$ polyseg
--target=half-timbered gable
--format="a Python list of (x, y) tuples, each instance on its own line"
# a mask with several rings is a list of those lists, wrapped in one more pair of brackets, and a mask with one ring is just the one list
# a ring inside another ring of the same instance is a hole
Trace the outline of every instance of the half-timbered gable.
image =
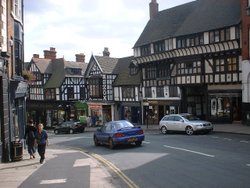
[(43, 88), (49, 79), (52, 73), (51, 61), (50, 59), (36, 58), (32, 58), (30, 65), (29, 71), (34, 75), (35, 79), (30, 83), (29, 88), (29, 96), (30, 100), (44, 100), (44, 90)]
[(88, 100), (107, 101), (113, 101), (113, 95), (112, 84), (116, 76), (117, 75), (113, 74), (113, 70), (117, 63), (118, 59), (119, 58), (113, 58), (106, 56), (92, 56), (90, 60), (89, 65), (86, 71), (85, 76), (87, 80), (87, 84), (89, 93)]
[[(159, 102), (161, 97), (166, 101), (164, 105), (164, 113), (177, 112), (189, 112), (213, 120), (238, 120), (240, 115), (238, 111), (236, 116), (233, 109), (240, 109), (242, 72), (241, 65), (241, 49), (240, 42), (241, 6), (239, 0), (198, 0), (158, 12), (151, 17), (143, 31), (134, 46), (134, 62), (138, 64), (142, 69), (142, 73), (144, 98), (154, 98)], [(174, 103), (172, 105), (170, 100), (166, 100), (170, 93), (176, 97), (182, 97), (182, 102), (178, 104)], [(216, 101), (216, 113), (210, 104), (212, 99)], [(160, 111), (157, 102), (152, 102), (152, 106), (156, 103), (156, 111)], [(234, 95), (227, 94), (229, 87)], [(156, 1), (152, 1), (151, 5), (158, 6)], [(171, 111), (171, 106), (175, 106), (175, 110)]]
[(89, 107), (89, 114), (91, 117), (92, 123), (93, 125), (102, 124), (107, 121), (114, 119), (114, 104), (113, 99), (114, 101), (113, 90), (112, 85), (117, 75), (113, 73), (113, 71), (118, 61), (118, 58), (109, 57), (109, 53), (107, 47), (104, 50), (103, 56), (96, 56), (92, 55), (89, 62), (88, 66), (85, 72), (85, 76), (87, 88), (87, 99)]

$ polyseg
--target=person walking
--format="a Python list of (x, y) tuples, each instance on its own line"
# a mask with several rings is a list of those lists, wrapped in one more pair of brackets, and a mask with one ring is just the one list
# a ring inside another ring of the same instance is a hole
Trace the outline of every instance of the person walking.
[(28, 152), (30, 155), (30, 159), (34, 159), (35, 157), (35, 151), (36, 153), (35, 144), (35, 135), (36, 129), (34, 125), (33, 126), (33, 122), (34, 121), (30, 120), (25, 130), (25, 134), (24, 139), (26, 139), (26, 143), (28, 147)]
[(36, 135), (35, 135), (36, 137), (37, 149), (40, 156), (40, 163), (41, 165), (44, 161), (45, 157), (46, 146), (48, 142), (48, 137), (47, 132), (42, 128), (44, 127), (42, 123), (39, 123), (37, 127)]

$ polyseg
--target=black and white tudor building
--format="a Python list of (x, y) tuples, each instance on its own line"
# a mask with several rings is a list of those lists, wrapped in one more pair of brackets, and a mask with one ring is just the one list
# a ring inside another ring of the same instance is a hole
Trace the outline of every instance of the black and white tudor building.
[(122, 58), (112, 58), (107, 48), (104, 49), (103, 56), (92, 55), (88, 64), (83, 61), (69, 62), (56, 58), (55, 49), (45, 50), (44, 58), (33, 57), (29, 70), (36, 75), (35, 81), (30, 84), (29, 98), (27, 102), (27, 108), (31, 117), (37, 121), (41, 121), (48, 125), (53, 125), (54, 119), (57, 123), (63, 119), (77, 119), (80, 114), (90, 116), (93, 125), (101, 125), (109, 120), (126, 119), (134, 123), (143, 123), (158, 124), (159, 120), (166, 114), (173, 113), (188, 112), (213, 122), (235, 122), (246, 120), (248, 116), (250, 121), (250, 101), (249, 40), (249, 28), (250, 20), (247, 14), (247, 9), (250, 5), (249, 0), (198, 0), (168, 9), (159, 11), (157, 0), (150, 0), (150, 19), (134, 46), (134, 56)]
[(156, 0), (152, 0), (150, 4), (150, 19), (134, 46), (134, 54), (135, 58), (133, 61), (141, 67), (142, 71), (143, 104), (149, 105), (155, 114), (157, 123), (164, 114), (184, 112), (192, 113), (203, 118), (213, 121), (229, 122), (241, 120), (241, 104), (242, 98), (241, 81), (242, 77), (241, 58), (240, 29), (241, 25), (241, 4), (240, 0), (199, 0), (158, 12), (158, 4)]

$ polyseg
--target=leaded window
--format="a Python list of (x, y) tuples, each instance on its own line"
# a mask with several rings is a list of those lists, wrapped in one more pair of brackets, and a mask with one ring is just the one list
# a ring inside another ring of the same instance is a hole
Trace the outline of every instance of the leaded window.
[(145, 98), (151, 98), (152, 96), (151, 87), (145, 87)]
[(123, 87), (122, 90), (122, 94), (123, 98), (129, 99), (133, 99), (135, 95), (134, 87)]
[(141, 46), (140, 50), (141, 48), (141, 56), (151, 55), (149, 54), (151, 54), (150, 49), (150, 45), (149, 44), (147, 45)]
[(90, 91), (89, 91), (90, 93), (89, 94), (91, 98), (102, 98), (103, 96), (103, 87), (102, 78), (91, 78), (89, 81), (89, 87)]
[(165, 51), (165, 41), (158, 41), (160, 42), (155, 42), (153, 45), (154, 49), (154, 53), (157, 53)]

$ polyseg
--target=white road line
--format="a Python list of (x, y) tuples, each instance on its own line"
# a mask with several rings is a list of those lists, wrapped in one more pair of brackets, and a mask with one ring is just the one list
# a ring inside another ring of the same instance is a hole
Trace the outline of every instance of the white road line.
[(246, 164), (246, 166), (250, 167), (250, 164)]
[(220, 137), (216, 136), (212, 136), (212, 138), (218, 139)]
[(183, 148), (174, 147), (166, 145), (164, 145), (164, 147), (173, 149), (178, 150), (184, 151), (197, 154), (209, 157), (215, 157), (215, 155), (212, 155), (204, 153), (191, 150), (190, 150)]
[(233, 139), (228, 138), (224, 138), (224, 140), (231, 141)]
[(39, 183), (42, 185), (55, 184), (66, 183), (67, 180), (65, 179), (55, 179), (51, 180), (43, 180)]
[(239, 141), (242, 143), (249, 143), (249, 141), (243, 140)]
[(144, 141), (142, 142), (145, 144), (150, 144), (150, 142)]

